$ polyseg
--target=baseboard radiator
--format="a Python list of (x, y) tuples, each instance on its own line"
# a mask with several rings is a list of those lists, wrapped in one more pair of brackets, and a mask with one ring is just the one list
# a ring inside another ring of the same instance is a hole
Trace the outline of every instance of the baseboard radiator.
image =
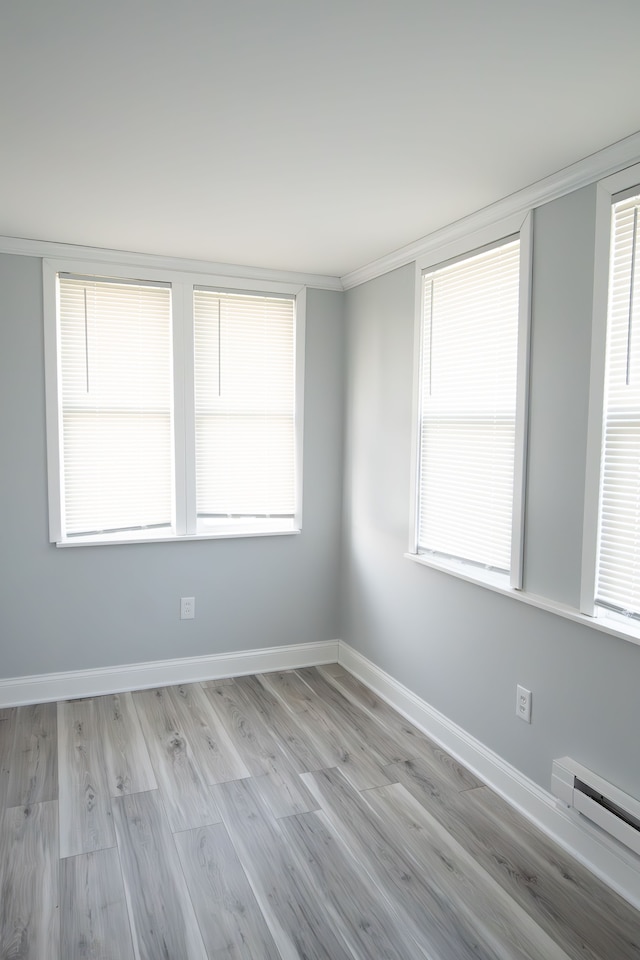
[(640, 802), (569, 757), (553, 760), (552, 767), (551, 792), (569, 806), (585, 816), (640, 856)]

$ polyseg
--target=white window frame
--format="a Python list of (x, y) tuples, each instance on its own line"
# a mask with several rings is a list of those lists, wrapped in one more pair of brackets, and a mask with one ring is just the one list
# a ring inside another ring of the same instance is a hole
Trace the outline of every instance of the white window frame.
[(595, 601), (599, 539), (600, 490), (603, 448), (605, 383), (612, 216), (614, 203), (635, 193), (640, 194), (640, 164), (636, 164), (597, 183), (595, 235), (593, 306), (591, 333), (591, 360), (584, 506), (580, 609), (582, 614), (606, 625), (637, 643), (640, 639), (640, 622), (597, 605)]
[[(156, 542), (298, 534), (302, 526), (302, 486), (306, 301), (306, 287), (299, 284), (225, 276), (217, 274), (195, 273), (74, 259), (45, 258), (43, 262), (43, 292), (46, 418), (49, 516), (49, 540), (60, 547), (121, 543)], [(57, 298), (57, 275), (63, 272), (103, 278), (170, 283), (172, 290), (175, 476), (174, 524), (170, 530), (134, 531), (130, 537), (121, 533), (64, 537), (62, 529), (61, 477), (62, 455), (62, 435), (60, 427), (61, 385)], [(243, 293), (289, 296), (295, 299), (295, 465), (296, 511), (292, 522), (273, 523), (268, 526), (243, 521), (210, 526), (205, 533), (197, 531), (196, 498), (193, 290), (197, 285)]]
[[(493, 588), (521, 590), (523, 585), (524, 530), (527, 426), (528, 411), (532, 257), (533, 214), (529, 211), (526, 215), (518, 214), (496, 222), (462, 239), (454, 241), (417, 260), (415, 266), (414, 386), (413, 397), (409, 545), (406, 557), (420, 563)], [(516, 239), (520, 239), (520, 268), (515, 449), (512, 519), (511, 561), (509, 574), (487, 569), (467, 561), (418, 553), (418, 503), (419, 487), (421, 366), (423, 313), (422, 281), (425, 272), (453, 261), (470, 257), (483, 248)]]

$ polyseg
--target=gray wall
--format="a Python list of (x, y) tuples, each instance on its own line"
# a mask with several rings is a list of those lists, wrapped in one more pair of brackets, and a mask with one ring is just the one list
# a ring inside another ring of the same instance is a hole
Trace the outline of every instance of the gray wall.
[[(0, 678), (198, 655), (336, 638), (339, 634), (337, 619), (337, 588), (342, 465), (341, 456), (343, 352), (342, 294), (310, 290), (307, 307), (303, 534), (296, 536), (58, 549), (48, 542), (41, 261), (35, 258), (0, 256), (0, 505)], [(196, 596), (196, 620), (179, 621), (179, 596)]]
[[(640, 680), (640, 647), (403, 558), (408, 545), (414, 304), (414, 265), (409, 265), (346, 293), (347, 346), (345, 472), (341, 637), (548, 790), (552, 758), (568, 754), (640, 797), (640, 754), (637, 717)], [(525, 563), (525, 590), (578, 606), (589, 374), (595, 204), (595, 188), (587, 188), (538, 209), (534, 218), (534, 254), (529, 469)], [(527, 726), (514, 715), (517, 682), (533, 690), (533, 723)]]

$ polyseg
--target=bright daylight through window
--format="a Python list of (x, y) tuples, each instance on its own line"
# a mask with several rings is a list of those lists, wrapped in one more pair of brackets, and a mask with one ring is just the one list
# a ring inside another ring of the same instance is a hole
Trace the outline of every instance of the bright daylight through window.
[(196, 536), (294, 532), (299, 525), (299, 414), (301, 327), (295, 295), (288, 292), (259, 293), (202, 286), (180, 277), (146, 281), (68, 273), (49, 267), (49, 279), (56, 295), (56, 308), (50, 308), (47, 355), (51, 538), (57, 542), (94, 542)]
[(422, 317), (417, 504), (417, 553), (434, 557), (453, 558), (498, 571), (510, 572), (516, 430), (519, 312), (520, 240), (514, 239), (423, 274), (422, 283), (423, 308)]
[(640, 195), (614, 204), (613, 215), (608, 311), (599, 520), (599, 534), (596, 591), (596, 604), (640, 619), (640, 285), (639, 262), (640, 234)]

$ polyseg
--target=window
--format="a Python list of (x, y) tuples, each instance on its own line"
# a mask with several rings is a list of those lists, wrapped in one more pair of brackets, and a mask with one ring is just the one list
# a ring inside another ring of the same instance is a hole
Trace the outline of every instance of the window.
[(603, 607), (640, 620), (640, 282), (639, 267), (640, 195), (614, 203), (611, 242), (609, 292), (608, 302), (599, 511), (599, 528), (595, 603)]
[(274, 298), (222, 293), (199, 288), (195, 294), (195, 411), (196, 443), (196, 498), (198, 519), (236, 517), (293, 518), (295, 510), (294, 331), (294, 301), (290, 298)]
[(132, 268), (113, 268), (113, 276), (100, 276), (45, 261), (47, 397), (51, 540), (64, 544), (189, 537), (295, 532), (300, 526), (301, 359), (303, 355), (304, 296), (300, 289), (260, 292), (198, 282), (204, 278), (181, 274), (146, 276), (141, 281), (125, 275)]
[(481, 580), (483, 570), (510, 579), (512, 586), (521, 587), (521, 502), (524, 465), (524, 409), (528, 314), (523, 277), (528, 278), (529, 250), (528, 234), (523, 255), (520, 233), (459, 258), (421, 271), (420, 351), (415, 506), (415, 541), (411, 553), (444, 567), (461, 562), (475, 568)]

